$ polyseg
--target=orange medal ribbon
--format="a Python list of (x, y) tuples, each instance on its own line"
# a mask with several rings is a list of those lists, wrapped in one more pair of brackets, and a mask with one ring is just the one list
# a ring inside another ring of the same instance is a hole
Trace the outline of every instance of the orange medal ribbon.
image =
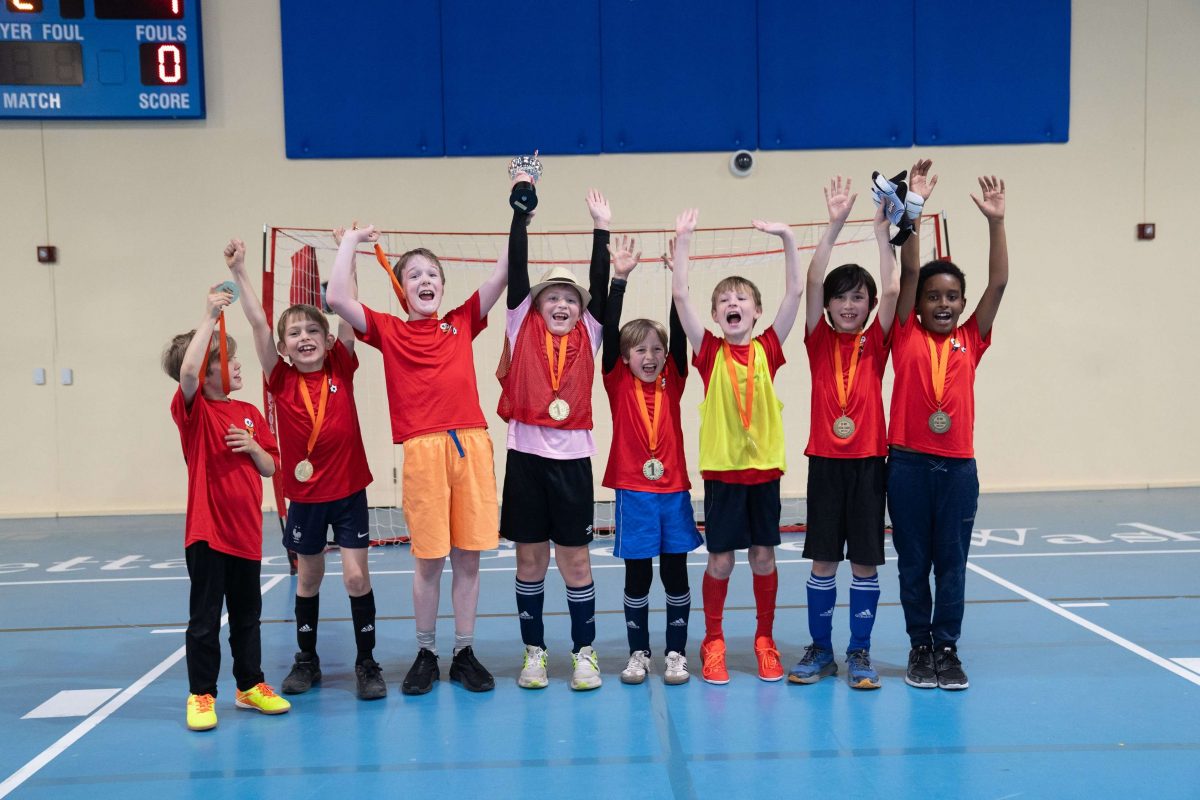
[(567, 354), (568, 336), (559, 337), (560, 341), (557, 368), (555, 365), (553, 339), (556, 337), (547, 330), (545, 336), (546, 355), (548, 360), (551, 384), (553, 393), (557, 397), (563, 372), (564, 372)]
[(663, 382), (661, 378), (655, 380), (654, 401), (654, 414), (651, 418), (645, 397), (644, 388), (640, 379), (634, 378), (635, 385), (633, 387), (638, 407), (648, 435), (650, 454), (654, 455), (657, 448), (659, 432), (663, 415), (661, 411), (663, 404)]
[(299, 381), (300, 394), (313, 425), (307, 444), (305, 460), (310, 456), (322, 426), (326, 411), (330, 380), (327, 371), (323, 376), (318, 409), (314, 412), (313, 404), (307, 389), (307, 382), (302, 374)]
[(231, 384), (230, 373), (228, 359), (228, 346), (226, 330), (226, 325), (224, 313), (222, 312), (219, 317), (219, 357), (222, 385), (222, 390), (225, 395), (229, 395)]
[(391, 266), (388, 261), (386, 254), (382, 246), (377, 243), (374, 246), (375, 254), (378, 262), (390, 278), (394, 291), (404, 311), (408, 313), (408, 306), (401, 286)]
[(932, 374), (932, 382), (936, 406), (940, 410), (942, 406), (948, 369), (951, 341), (955, 335), (948, 336), (941, 346), (940, 353), (928, 333), (924, 332), (930, 350)]
[(734, 359), (727, 341), (722, 341), (722, 349), (726, 365), (744, 429), (748, 433), (751, 427), (756, 353), (755, 344), (752, 340), (749, 346), (745, 400), (744, 404), (741, 396), (738, 392), (736, 373), (734, 366)]
[(837, 334), (835, 332), (833, 340), (834, 379), (839, 402), (843, 413), (845, 415), (854, 380), (862, 344), (861, 331), (856, 336), (855, 345), (853, 349), (848, 374), (843, 381), (843, 370), (841, 352)]

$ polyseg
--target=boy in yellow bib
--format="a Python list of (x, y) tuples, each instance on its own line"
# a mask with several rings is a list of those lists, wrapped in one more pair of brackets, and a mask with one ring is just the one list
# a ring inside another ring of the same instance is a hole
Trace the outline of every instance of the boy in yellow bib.
[(787, 224), (753, 221), (758, 230), (780, 237), (785, 258), (785, 291), (773, 324), (755, 338), (753, 326), (762, 314), (761, 293), (751, 281), (735, 276), (724, 279), (713, 290), (711, 312), (724, 337), (711, 335), (689, 301), (687, 261), (698, 212), (691, 208), (677, 217), (672, 283), (673, 295), (682, 325), (695, 352), (693, 362), (705, 382), (705, 397), (701, 404), (700, 467), (704, 481), (705, 537), (709, 555), (703, 583), (706, 634), (701, 647), (702, 676), (708, 683), (723, 684), (729, 681), (722, 621), (725, 600), (737, 550), (747, 549), (758, 619), (754, 645), (760, 679), (778, 682), (784, 674), (772, 633), (778, 584), (774, 549), (780, 542), (780, 479), (786, 468), (782, 407), (773, 387), (774, 374), (786, 361), (781, 348), (799, 313), (803, 284), (794, 236)]

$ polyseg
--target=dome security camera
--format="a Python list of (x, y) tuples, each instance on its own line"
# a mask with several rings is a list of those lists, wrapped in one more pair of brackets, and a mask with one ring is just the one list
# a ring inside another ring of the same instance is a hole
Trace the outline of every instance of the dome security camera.
[(752, 153), (746, 150), (738, 150), (730, 157), (729, 167), (732, 174), (736, 177), (746, 177), (750, 175), (753, 170), (754, 164), (754, 157)]

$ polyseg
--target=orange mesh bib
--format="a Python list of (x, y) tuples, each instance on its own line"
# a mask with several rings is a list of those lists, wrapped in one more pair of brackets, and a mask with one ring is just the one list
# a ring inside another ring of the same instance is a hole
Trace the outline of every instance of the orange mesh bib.
[[(555, 396), (551, 383), (551, 365), (548, 360), (545, 343), (546, 330), (545, 321), (532, 308), (518, 330), (515, 343), (511, 346), (506, 338), (497, 374), (502, 390), (497, 410), (500, 417), (507, 422), (515, 419), (522, 423), (566, 430), (590, 430), (593, 426), (591, 400), (594, 371), (594, 356), (584, 324), (579, 321), (567, 335), (566, 365), (562, 372), (558, 396), (569, 404), (570, 412), (566, 419), (559, 421), (550, 416), (548, 409)], [(559, 338), (555, 337), (553, 350), (557, 359)]]

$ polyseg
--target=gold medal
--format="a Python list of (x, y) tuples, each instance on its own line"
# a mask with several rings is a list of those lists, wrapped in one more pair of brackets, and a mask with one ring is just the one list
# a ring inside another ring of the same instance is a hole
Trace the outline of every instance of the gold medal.
[(665, 470), (663, 463), (658, 459), (652, 457), (645, 462), (642, 470), (644, 477), (652, 481), (657, 481), (663, 477)]
[(945, 434), (950, 430), (952, 423), (951, 417), (945, 412), (939, 409), (929, 417), (928, 423), (930, 430), (936, 434)]
[(848, 415), (842, 415), (833, 422), (832, 427), (834, 435), (840, 439), (848, 439), (854, 432), (856, 427), (854, 422)]
[(314, 468), (312, 464), (307, 458), (297, 463), (294, 472), (295, 478), (300, 482), (306, 482), (311, 479), (314, 473)]
[(567, 419), (570, 413), (570, 406), (566, 401), (560, 398), (556, 398), (549, 404), (548, 411), (550, 417), (556, 421), (562, 421)]
[(745, 442), (746, 448), (751, 457), (757, 456), (758, 452), (758, 448), (755, 441), (748, 431), (745, 432)]

